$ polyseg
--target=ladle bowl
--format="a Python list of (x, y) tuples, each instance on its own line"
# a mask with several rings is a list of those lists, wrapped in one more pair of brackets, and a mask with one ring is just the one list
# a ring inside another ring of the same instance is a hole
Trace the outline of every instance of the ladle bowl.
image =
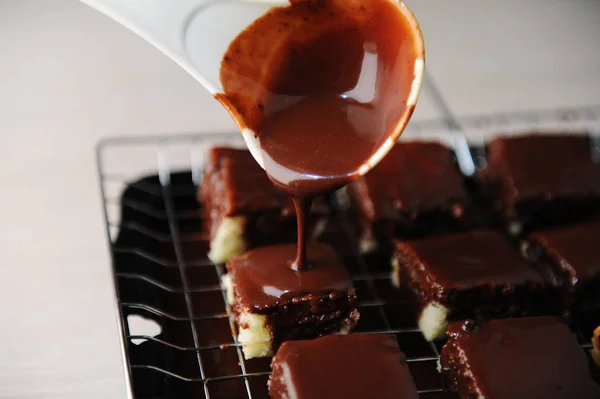
[[(154, 0), (134, 1), (112, 0), (80, 0), (84, 3), (109, 16), (146, 40), (172, 59), (206, 88), (211, 94), (216, 95), (223, 91), (220, 79), (221, 61), (228, 47), (238, 34), (258, 18), (274, 7), (290, 5), (288, 1), (274, 0)], [(381, 142), (378, 148), (358, 169), (357, 174), (362, 176), (375, 166), (390, 150), (408, 123), (417, 100), (423, 78), (425, 61), (423, 37), (418, 23), (415, 17), (405, 4), (397, 0), (387, 0), (396, 5), (405, 18), (413, 32), (415, 52), (411, 89), (405, 104), (400, 104), (404, 109), (387, 138)], [(265, 169), (265, 164), (257, 135), (238, 121), (243, 138), (256, 161)]]

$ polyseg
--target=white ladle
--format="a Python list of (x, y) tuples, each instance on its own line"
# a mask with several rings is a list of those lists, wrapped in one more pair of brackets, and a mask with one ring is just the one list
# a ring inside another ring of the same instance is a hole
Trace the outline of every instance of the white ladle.
[[(205, 87), (213, 95), (224, 91), (219, 78), (221, 61), (226, 50), (235, 37), (254, 21), (273, 7), (289, 5), (289, 1), (283, 0), (79, 0), (84, 3), (109, 16), (146, 40), (171, 58)], [(406, 109), (411, 111), (417, 100), (424, 72), (424, 48), (422, 35), (417, 20), (407, 6), (397, 0), (388, 0), (396, 5), (406, 18), (414, 32), (416, 53), (413, 81)], [(402, 132), (411, 116), (411, 112), (406, 111), (401, 117), (391, 135), (364, 165), (360, 168), (360, 175), (364, 174), (374, 166), (386, 155)], [(250, 129), (244, 129), (242, 135), (254, 158), (264, 169), (264, 164), (258, 140)]]

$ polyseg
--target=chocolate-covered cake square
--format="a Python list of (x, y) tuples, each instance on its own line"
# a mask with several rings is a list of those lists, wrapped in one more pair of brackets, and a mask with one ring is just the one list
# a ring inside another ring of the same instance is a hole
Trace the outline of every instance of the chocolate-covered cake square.
[(296, 244), (283, 244), (253, 249), (243, 255), (230, 258), (226, 265), (228, 274), (222, 279), (227, 293), (227, 298), (239, 329), (238, 340), (242, 345), (245, 357), (250, 358), (271, 356), (282, 342), (289, 340), (313, 338), (332, 333), (348, 333), (358, 321), (359, 314), (356, 308), (356, 297), (352, 282), (344, 266), (333, 249), (325, 244), (314, 242), (307, 246), (307, 257), (313, 266), (306, 270), (296, 271), (289, 266), (296, 256)]
[(565, 309), (575, 317), (585, 315), (591, 315), (600, 313), (600, 220), (570, 226), (532, 233), (523, 247), (526, 256), (533, 262), (544, 277), (560, 289), (563, 295)]
[(494, 231), (476, 231), (462, 234), (397, 243), (395, 253), (392, 260), (392, 280), (395, 286), (403, 285), (411, 289), (417, 296), (422, 310), (419, 316), (418, 324), (426, 339), (431, 340), (443, 337), (448, 322), (464, 319), (484, 320), (490, 318), (519, 316), (556, 311), (551, 289), (539, 273), (526, 262), (504, 237)]
[(362, 252), (369, 252), (381, 246), (389, 247), (394, 238), (415, 237), (443, 232), (455, 232), (463, 229), (472, 223), (472, 204), (464, 184), (462, 176), (456, 164), (453, 152), (441, 144), (416, 141), (397, 143), (381, 162), (365, 175), (349, 185), (344, 194), (348, 197), (351, 207), (359, 216), (360, 243)]
[(405, 355), (401, 352), (395, 336), (390, 334), (352, 334), (348, 335), (333, 335), (312, 340), (288, 341), (283, 344), (272, 361), (272, 374), (269, 381), (269, 391), (271, 399), (327, 399), (334, 398), (357, 399), (371, 398), (386, 399), (418, 399), (418, 394), (407, 364)]
[[(230, 257), (244, 253), (248, 249), (263, 245), (286, 242), (294, 242), (296, 238), (296, 219), (295, 210), (291, 199), (273, 185), (264, 171), (254, 159), (248, 150), (224, 147), (214, 147), (209, 152), (204, 166), (203, 179), (199, 191), (199, 199), (203, 206), (205, 222), (211, 239), (209, 257), (214, 263), (223, 263)], [(323, 229), (328, 216), (328, 208), (323, 198), (317, 198), (314, 202), (310, 220), (312, 236), (317, 236)]]
[(448, 328), (448, 340), (442, 350), (440, 360), (443, 378), (449, 390), (456, 392), (461, 398), (526, 399), (569, 399), (573, 398), (584, 399), (600, 398), (600, 387), (590, 378), (588, 362), (585, 354), (579, 346), (574, 334), (569, 330), (568, 326), (555, 317), (529, 317), (511, 319), (493, 320), (479, 326), (474, 323), (467, 321), (452, 323)]
[(494, 139), (487, 147), (487, 166), (478, 175), (484, 194), (492, 203), (496, 211), (501, 214), (510, 233), (514, 235), (521, 233), (587, 218), (592, 213), (600, 210), (600, 164), (594, 163), (591, 157), (589, 140), (586, 136), (533, 134), (517, 137)]

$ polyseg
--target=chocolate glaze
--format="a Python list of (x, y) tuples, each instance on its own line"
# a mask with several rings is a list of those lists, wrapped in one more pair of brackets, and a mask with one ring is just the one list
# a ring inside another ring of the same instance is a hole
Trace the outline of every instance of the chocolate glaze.
[[(416, 49), (414, 31), (395, 3), (385, 0), (293, 0), (289, 6), (273, 8), (255, 21), (232, 41), (222, 60), (220, 78), (224, 92), (215, 96), (230, 112), (241, 129), (250, 129), (258, 137), (266, 171), (273, 182), (289, 194), (299, 197), (309, 197), (339, 188), (358, 176), (358, 170), (376, 151), (394, 130), (402, 115), (411, 114), (414, 106), (407, 103), (415, 73)], [(301, 270), (304, 266), (299, 261), (305, 258), (302, 254), (294, 263)], [(377, 68), (362, 68), (367, 63), (374, 63)], [(299, 230), (304, 231), (303, 222), (299, 219)]]
[(578, 345), (574, 335), (569, 331), (568, 327), (555, 317), (534, 317), (514, 319), (494, 320), (477, 327), (467, 322), (452, 323), (447, 330), (449, 339), (442, 350), (441, 359), (442, 372), (448, 387), (462, 397), (496, 399), (530, 399), (534, 398), (555, 399), (591, 399), (600, 397), (600, 387), (590, 378), (586, 356)]
[(352, 209), (358, 213), (359, 218), (355, 223), (362, 239), (375, 240), (381, 250), (389, 250), (395, 238), (407, 239), (464, 231), (475, 226), (485, 224), (488, 218), (475, 207), (469, 196), (451, 150), (437, 143), (429, 142), (405, 141), (395, 145), (383, 160), (364, 176), (359, 178), (347, 186), (347, 193)]
[(272, 374), (269, 381), (269, 396), (274, 399), (291, 398), (299, 399), (364, 398), (393, 399), (417, 399), (418, 395), (406, 362), (406, 357), (400, 350), (395, 336), (390, 334), (354, 334), (345, 336), (335, 335), (308, 341), (288, 341), (283, 344), (272, 361)]
[(600, 310), (600, 259), (598, 245), (600, 241), (600, 220), (558, 229), (531, 233), (527, 253), (548, 280), (561, 287), (565, 296), (566, 308), (571, 311), (587, 313)]
[(312, 264), (307, 261), (307, 253), (306, 249), (308, 237), (308, 218), (312, 202), (312, 197), (298, 198), (300, 197), (294, 197), (294, 204), (297, 217), (297, 232), (298, 240), (296, 257), (291, 266), (292, 270), (297, 271), (303, 271), (313, 266)]
[[(256, 162), (248, 150), (223, 147), (214, 147), (209, 152), (204, 167), (204, 173), (202, 187), (200, 194), (202, 203), (207, 207), (225, 216), (233, 216), (252, 212), (277, 209), (291, 208), (286, 201), (285, 194), (273, 186), (264, 172)], [(292, 208), (287, 212), (293, 212)]]
[[(215, 234), (222, 220), (226, 217), (242, 215), (247, 217), (246, 230), (246, 239), (250, 247), (285, 242), (293, 242), (297, 238), (294, 230), (296, 222), (295, 210), (292, 199), (273, 185), (248, 150), (225, 147), (215, 147), (209, 150), (204, 167), (203, 178), (198, 195), (202, 204), (206, 224), (212, 238)], [(329, 211), (326, 202), (323, 197), (316, 197), (309, 218), (312, 222), (316, 219), (327, 220)]]
[(234, 299), (233, 312), (239, 323), (239, 316), (242, 312), (257, 313), (267, 316), (266, 323), (270, 329), (273, 349), (277, 348), (281, 343), (288, 340), (313, 338), (350, 329), (356, 324), (359, 316), (356, 306), (357, 297), (351, 281), (339, 259), (330, 247), (321, 243), (312, 243), (307, 246), (307, 252), (310, 257), (314, 267), (299, 273), (286, 266), (296, 251), (296, 246), (292, 244), (263, 247), (253, 250), (239, 257), (230, 259), (226, 265), (234, 287)]
[(464, 208), (469, 201), (462, 177), (455, 163), (453, 154), (451, 150), (437, 143), (417, 142), (403, 142), (395, 145), (387, 156), (365, 176), (350, 184), (349, 189), (358, 199), (357, 203), (363, 215), (373, 221), (381, 219), (397, 219), (400, 213), (411, 215), (443, 208)]
[(400, 283), (410, 288), (424, 304), (434, 300), (450, 308), (450, 319), (469, 318), (486, 319), (490, 317), (507, 317), (511, 316), (555, 312), (557, 306), (547, 285), (540, 274), (525, 262), (507, 240), (497, 233), (488, 231), (477, 231), (457, 235), (404, 242), (399, 242), (396, 247), (395, 257), (399, 266), (398, 270)]
[[(487, 146), (487, 166), (478, 176), (485, 190), (497, 209), (510, 219), (516, 219), (532, 229), (545, 227), (587, 217), (600, 208), (600, 165), (593, 162), (590, 155), (588, 138), (584, 136), (531, 134), (527, 136), (495, 139)], [(543, 159), (531, 155), (536, 153), (545, 154)]]
[(556, 263), (556, 267), (555, 272), (561, 276), (565, 283), (572, 287), (576, 287), (580, 283), (600, 275), (600, 258), (599, 254), (600, 232), (600, 221), (593, 221), (591, 222), (564, 228), (538, 232), (531, 234), (531, 239), (543, 246), (549, 255), (553, 258)]
[(307, 245), (307, 252), (314, 267), (299, 273), (286, 266), (293, 259), (297, 249), (294, 244), (284, 244), (254, 249), (243, 255), (230, 259), (226, 266), (235, 288), (236, 303), (245, 308), (255, 312), (277, 306), (304, 295), (342, 297), (354, 292), (351, 280), (348, 275), (345, 268), (332, 248), (325, 244), (314, 242)]
[(442, 285), (448, 288), (468, 289), (483, 284), (513, 284), (528, 281), (539, 283), (544, 281), (538, 272), (529, 266), (500, 234), (489, 231), (477, 231), (449, 236), (398, 243), (397, 250), (411, 257), (413, 261), (425, 268), (434, 286)]

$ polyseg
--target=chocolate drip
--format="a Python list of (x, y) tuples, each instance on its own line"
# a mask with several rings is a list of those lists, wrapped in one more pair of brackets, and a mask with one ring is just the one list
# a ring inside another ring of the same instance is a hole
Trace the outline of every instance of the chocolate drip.
[(307, 250), (306, 252), (309, 217), (312, 201), (311, 197), (298, 198), (294, 197), (293, 199), (297, 217), (297, 227), (298, 241), (296, 258), (291, 265), (292, 270), (297, 271), (301, 271), (306, 270), (313, 266), (308, 261), (306, 256)]

